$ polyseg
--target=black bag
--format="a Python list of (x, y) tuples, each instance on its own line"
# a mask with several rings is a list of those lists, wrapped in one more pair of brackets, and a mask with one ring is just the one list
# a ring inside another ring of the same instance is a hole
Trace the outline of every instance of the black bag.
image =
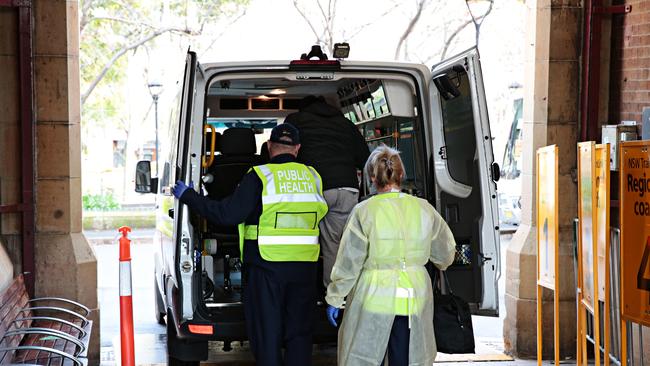
[(437, 349), (440, 352), (451, 354), (471, 353), (475, 353), (475, 347), (471, 315), (468, 303), (458, 296), (454, 295), (448, 281), (446, 274), (442, 271), (435, 270), (445, 281), (448, 293), (444, 295), (440, 288), (439, 282), (434, 276), (434, 327)]

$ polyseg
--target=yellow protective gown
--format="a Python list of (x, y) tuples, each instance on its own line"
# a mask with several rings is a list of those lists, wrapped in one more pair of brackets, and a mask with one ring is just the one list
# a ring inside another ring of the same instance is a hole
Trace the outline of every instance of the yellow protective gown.
[(433, 328), (433, 295), (431, 282), (424, 265), (430, 260), (439, 268), (444, 270), (453, 262), (455, 251), (455, 242), (450, 229), (435, 209), (425, 200), (401, 193), (382, 193), (358, 204), (351, 213), (344, 231), (336, 260), (331, 275), (332, 283), (328, 286), (326, 300), (332, 306), (341, 308), (347, 295), (344, 314), (338, 337), (338, 366), (380, 365), (385, 355), (394, 317), (401, 314), (404, 283), (408, 283), (409, 293), (408, 315), (410, 320), (409, 365), (432, 365), (436, 355), (436, 346)]

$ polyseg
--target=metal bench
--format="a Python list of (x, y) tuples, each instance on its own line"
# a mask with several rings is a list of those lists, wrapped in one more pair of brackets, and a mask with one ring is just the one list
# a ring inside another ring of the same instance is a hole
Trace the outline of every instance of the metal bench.
[(9, 287), (0, 293), (0, 365), (13, 364), (46, 365), (73, 365), (77, 366), (88, 365), (87, 353), (92, 325), (92, 321), (86, 319), (91, 311), (83, 305), (67, 299), (49, 297), (29, 299), (22, 276), (16, 277)]

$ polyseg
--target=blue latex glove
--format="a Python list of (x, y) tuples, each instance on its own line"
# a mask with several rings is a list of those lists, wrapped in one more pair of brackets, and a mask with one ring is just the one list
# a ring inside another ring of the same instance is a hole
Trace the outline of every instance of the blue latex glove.
[(330, 305), (329, 304), (326, 310), (328, 320), (332, 326), (337, 327), (336, 317), (337, 318), (339, 314), (339, 308), (334, 307)]
[(188, 187), (182, 180), (178, 180), (172, 190), (172, 192), (174, 196), (178, 199), (179, 199), (188, 188), (193, 188), (193, 182), (190, 182), (190, 184)]

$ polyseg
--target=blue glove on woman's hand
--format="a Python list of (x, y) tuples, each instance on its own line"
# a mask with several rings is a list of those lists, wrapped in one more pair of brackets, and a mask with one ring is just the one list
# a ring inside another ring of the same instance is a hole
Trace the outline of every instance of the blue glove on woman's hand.
[(330, 305), (329, 304), (326, 310), (328, 320), (332, 326), (337, 327), (336, 317), (337, 318), (339, 314), (339, 308), (334, 307)]
[(178, 199), (179, 199), (188, 188), (193, 188), (193, 184), (191, 181), (189, 186), (187, 186), (182, 180), (178, 180), (172, 190), (172, 192), (174, 196)]

